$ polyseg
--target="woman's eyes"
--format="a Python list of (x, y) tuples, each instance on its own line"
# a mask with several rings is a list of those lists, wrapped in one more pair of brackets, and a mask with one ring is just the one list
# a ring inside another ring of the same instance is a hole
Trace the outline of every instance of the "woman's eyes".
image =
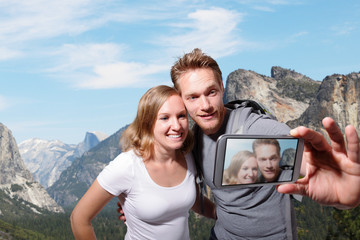
[[(187, 117), (187, 115), (185, 114), (182, 114), (178, 115), (179, 120), (180, 119), (183, 119)], [(163, 120), (164, 121), (169, 119), (169, 117), (167, 116), (162, 116), (164, 117), (159, 117), (159, 120)]]

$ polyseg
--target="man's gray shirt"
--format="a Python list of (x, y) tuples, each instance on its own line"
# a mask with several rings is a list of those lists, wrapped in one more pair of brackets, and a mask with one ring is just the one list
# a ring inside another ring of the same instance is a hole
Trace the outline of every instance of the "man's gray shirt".
[(243, 129), (243, 134), (266, 135), (288, 135), (290, 130), (287, 125), (278, 122), (264, 115), (252, 113), (251, 108), (245, 108), (243, 109), (227, 110), (223, 125), (219, 131), (215, 134), (206, 136), (198, 126), (194, 127), (195, 139), (194, 155), (200, 166), (203, 172), (205, 183), (210, 187), (215, 199), (217, 208), (217, 220), (214, 229), (216, 235), (218, 239), (224, 239), (228, 240), (233, 239), (296, 239), (296, 223), (294, 211), (291, 200), (289, 195), (280, 194), (276, 190), (275, 186), (252, 187), (240, 189), (218, 189), (214, 186), (213, 181), (216, 142), (219, 136), (226, 133), (232, 133), (230, 127), (235, 111), (242, 111), (241, 114), (247, 114), (246, 119)]

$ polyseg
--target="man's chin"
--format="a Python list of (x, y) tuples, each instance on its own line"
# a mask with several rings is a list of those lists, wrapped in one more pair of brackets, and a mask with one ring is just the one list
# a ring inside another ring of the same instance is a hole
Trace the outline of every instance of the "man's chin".
[(219, 127), (218, 121), (214, 121), (210, 122), (200, 121), (201, 122), (197, 122), (197, 123), (203, 131), (203, 132), (207, 134), (207, 135), (216, 133), (218, 131)]
[[(266, 181), (269, 182), (273, 182), (275, 179), (275, 177), (273, 176), (272, 176), (265, 177)], [(268, 179), (269, 179), (269, 180), (268, 181)]]

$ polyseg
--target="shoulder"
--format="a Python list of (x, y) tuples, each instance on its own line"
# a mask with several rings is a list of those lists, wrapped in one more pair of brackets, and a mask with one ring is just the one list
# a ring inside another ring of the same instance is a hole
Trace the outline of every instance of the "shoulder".
[(138, 162), (143, 160), (137, 156), (131, 149), (130, 151), (124, 152), (120, 154), (105, 167), (100, 173), (97, 178), (100, 185), (106, 190), (112, 194), (116, 196), (122, 192), (131, 189), (132, 184), (135, 174), (136, 169), (140, 166)]
[(252, 108), (245, 107), (241, 107), (231, 111), (228, 125), (233, 123), (235, 121), (239, 122), (240, 126), (242, 129), (242, 133), (247, 134), (275, 135), (288, 135), (290, 130), (290, 129), (287, 125), (276, 120), (267, 115), (258, 113), (253, 111)]
[(108, 166), (120, 167), (124, 168), (128, 168), (133, 167), (135, 162), (142, 160), (141, 158), (137, 156), (133, 150), (131, 150), (129, 151), (120, 153), (115, 159), (110, 162)]

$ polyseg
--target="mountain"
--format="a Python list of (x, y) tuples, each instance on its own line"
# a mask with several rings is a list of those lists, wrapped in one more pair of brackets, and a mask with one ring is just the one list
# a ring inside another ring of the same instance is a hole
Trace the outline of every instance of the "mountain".
[(284, 69), (280, 67), (272, 67), (271, 72), (271, 77), (264, 76), (252, 71), (239, 69), (229, 74), (226, 81), (226, 87), (224, 97), (224, 103), (237, 99), (251, 99), (262, 103), (276, 116), (279, 121), (284, 122), (296, 119), (308, 108), (311, 101), (315, 96), (321, 83), (322, 82), (315, 81), (303, 75), (292, 70)]
[(97, 145), (86, 152), (80, 157), (75, 159), (71, 165), (66, 170), (62, 172), (59, 178), (52, 186), (47, 189), (50, 195), (54, 198), (56, 202), (62, 206), (73, 206), (82, 196), (90, 186), (102, 169), (121, 152), (119, 146), (120, 136), (127, 126), (122, 128), (115, 133), (104, 140)]
[(59, 177), (62, 171), (69, 167), (74, 160), (90, 149), (95, 146), (100, 142), (108, 137), (106, 134), (99, 132), (87, 132), (84, 141), (76, 145), (74, 144), (66, 144), (58, 140), (46, 140), (34, 138), (26, 140), (19, 144), (19, 151), (27, 167), (33, 175), (36, 181), (39, 181), (41, 185), (48, 189)]
[(327, 116), (331, 117), (338, 123), (340, 128), (344, 131), (345, 126), (349, 124), (353, 125), (356, 129), (360, 129), (360, 73), (351, 73), (347, 75), (335, 74), (325, 77), (322, 82), (315, 81), (295, 71), (278, 67), (272, 67), (271, 72), (271, 77), (264, 76), (251, 71), (240, 69), (230, 73), (227, 79), (224, 98), (224, 102), (231, 101), (237, 99), (251, 99), (259, 101), (269, 108), (275, 115), (279, 121), (285, 122), (291, 127), (303, 125), (321, 132), (325, 133), (321, 123), (322, 119)]
[(297, 119), (288, 122), (288, 126), (294, 127), (300, 125), (304, 125), (317, 130), (317, 131), (324, 132), (321, 123), (322, 119), (327, 116), (331, 116), (338, 124), (340, 128), (344, 131), (346, 125), (351, 124), (358, 130), (360, 129), (360, 113), (359, 109), (360, 103), (360, 73), (351, 73), (347, 75), (334, 74), (325, 78), (322, 82), (318, 92), (305, 112)]
[(29, 170), (27, 170), (21, 157), (15, 140), (10, 130), (4, 125), (0, 123), (0, 193), (2, 196), (0, 199), (0, 206), (8, 205), (8, 208), (1, 208), (2, 214), (10, 214), (15, 211), (18, 211), (16, 204), (26, 207), (37, 213), (41, 213), (41, 211), (59, 212), (63, 212), (63, 209), (59, 206), (55, 202), (41, 185), (33, 179), (32, 175)]
[(86, 134), (83, 142), (79, 143), (76, 148), (79, 153), (79, 157), (80, 156), (87, 151), (94, 147), (99, 143), (108, 137), (106, 134), (98, 131), (93, 131), (95, 132), (86, 132)]

